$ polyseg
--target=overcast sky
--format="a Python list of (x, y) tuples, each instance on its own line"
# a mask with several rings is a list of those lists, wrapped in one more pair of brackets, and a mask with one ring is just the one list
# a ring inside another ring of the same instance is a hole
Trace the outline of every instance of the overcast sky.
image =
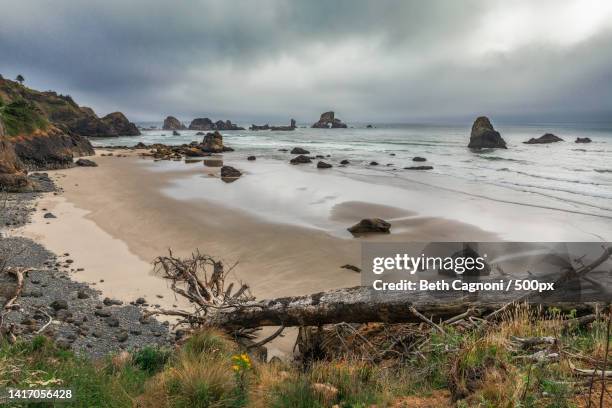
[(31, 88), (51, 89), (72, 95), (78, 103), (93, 107), (99, 115), (120, 109), (134, 121), (161, 120), (170, 113), (184, 120), (203, 116), (249, 123), (253, 121), (286, 122), (291, 116), (302, 122), (313, 122), (322, 111), (333, 109), (346, 122), (410, 122), (445, 121), (485, 114), (498, 117), (549, 118), (612, 118), (612, 0), (439, 1), (281, 0), (208, 1), (128, 0), (83, 1), (79, 0), (0, 0), (0, 69), (0, 74), (12, 78), (21, 72)]

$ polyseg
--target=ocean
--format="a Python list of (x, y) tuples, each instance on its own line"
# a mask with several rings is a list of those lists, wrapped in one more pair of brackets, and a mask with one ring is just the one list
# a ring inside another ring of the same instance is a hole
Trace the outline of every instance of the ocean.
[[(278, 151), (298, 146), (309, 150), (312, 155), (328, 156), (323, 160), (335, 166), (332, 170), (359, 177), (376, 176), (376, 180), (388, 180), (396, 184), (404, 179), (445, 189), (506, 202), (513, 202), (601, 217), (608, 223), (612, 217), (612, 126), (546, 125), (525, 125), (495, 126), (508, 144), (508, 149), (491, 149), (472, 151), (466, 147), (469, 140), (470, 126), (426, 125), (376, 125), (372, 128), (349, 124), (349, 129), (315, 129), (300, 127), (291, 132), (271, 131), (223, 131), (224, 143), (237, 151), (231, 155), (254, 155), (260, 158), (287, 162), (291, 155)], [(189, 143), (202, 138), (193, 131), (180, 131), (181, 136), (172, 136), (172, 131), (146, 130), (139, 136), (92, 139), (95, 146), (116, 145), (132, 146), (139, 142), (173, 144)], [(527, 145), (522, 142), (545, 133), (552, 133), (562, 138), (564, 142), (542, 145)], [(429, 164), (435, 168), (429, 171), (404, 170), (403, 167)], [(593, 143), (578, 144), (573, 141), (578, 137), (590, 137)], [(342, 159), (347, 159), (352, 163), (345, 167), (336, 167)], [(426, 158), (427, 162), (413, 162), (415, 156)], [(377, 166), (368, 165), (373, 161), (379, 162)], [(140, 124), (149, 127), (152, 123)]]

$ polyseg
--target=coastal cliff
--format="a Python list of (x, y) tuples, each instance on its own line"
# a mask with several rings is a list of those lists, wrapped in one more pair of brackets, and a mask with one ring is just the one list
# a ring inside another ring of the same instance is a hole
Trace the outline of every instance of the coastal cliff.
[(69, 95), (64, 95), (51, 91), (38, 91), (27, 87), (16, 82), (0, 77), (0, 101), (6, 105), (17, 102), (29, 103), (45, 120), (58, 126), (73, 134), (91, 137), (107, 137), (141, 135), (136, 125), (131, 122), (120, 112), (114, 112), (100, 119), (91, 108), (79, 106)]
[[(19, 84), (0, 78), (0, 189), (11, 191), (25, 191), (33, 189), (33, 184), (27, 179), (27, 171), (65, 168), (73, 166), (73, 157), (95, 154), (93, 148), (87, 138), (75, 132), (69, 126), (51, 120), (67, 106), (81, 110), (69, 97), (59, 98), (54, 92), (39, 92), (26, 88)], [(58, 98), (64, 102), (53, 105)]]

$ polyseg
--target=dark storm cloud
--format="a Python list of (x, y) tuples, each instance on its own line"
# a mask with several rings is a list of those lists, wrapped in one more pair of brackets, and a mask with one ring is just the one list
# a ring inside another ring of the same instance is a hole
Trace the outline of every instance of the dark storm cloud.
[(12, 76), (22, 72), (31, 86), (72, 94), (79, 103), (92, 105), (100, 114), (120, 109), (136, 120), (159, 119), (169, 113), (186, 119), (201, 115), (230, 117), (235, 120), (278, 120), (292, 116), (309, 122), (321, 111), (333, 108), (349, 121), (394, 121), (433, 120), (485, 113), (507, 114), (600, 111), (612, 110), (609, 82), (612, 65), (610, 9), (605, 2), (581, 2), (579, 15), (572, 9), (578, 2), (545, 2), (445, 1), (299, 1), (277, 0), (239, 1), (117, 1), (91, 2), (61, 0), (12, 2), (0, 0), (0, 9), (11, 11), (0, 23), (0, 73)]

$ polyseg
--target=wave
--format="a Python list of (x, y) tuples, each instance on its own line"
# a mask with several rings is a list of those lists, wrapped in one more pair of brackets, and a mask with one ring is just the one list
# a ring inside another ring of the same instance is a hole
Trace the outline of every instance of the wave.
[[(583, 181), (556, 177), (539, 175), (525, 172), (521, 171), (512, 170), (508, 169), (507, 171), (513, 172), (517, 174), (523, 175), (529, 177), (546, 180), (564, 182), (578, 184), (586, 185), (603, 186), (609, 186), (610, 184)], [(612, 172), (610, 169), (609, 172)]]
[(491, 161), (506, 161), (520, 163), (525, 164), (529, 163), (528, 161), (517, 159), (507, 158), (496, 156), (491, 156), (479, 155), (480, 158)]
[(595, 172), (602, 173), (612, 173), (612, 169), (594, 169)]

